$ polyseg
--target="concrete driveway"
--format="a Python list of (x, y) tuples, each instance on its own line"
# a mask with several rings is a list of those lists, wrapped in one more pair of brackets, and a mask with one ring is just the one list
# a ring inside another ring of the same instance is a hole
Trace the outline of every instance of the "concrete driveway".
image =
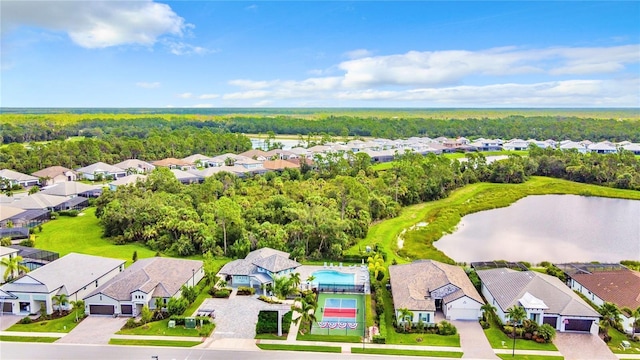
[(106, 316), (88, 316), (68, 334), (56, 342), (59, 343), (90, 344), (108, 344), (113, 334), (121, 329), (128, 319), (128, 317), (115, 318)]
[(460, 341), (463, 352), (463, 358), (484, 359), (499, 359), (490, 345), (485, 335), (483, 330), (478, 321), (471, 320), (467, 321), (459, 320), (450, 321), (457, 329), (460, 336)]
[(15, 315), (9, 314), (1, 314), (0, 317), (0, 331), (3, 331), (10, 327), (22, 319), (24, 316)]
[(280, 305), (268, 304), (250, 296), (234, 296), (233, 298), (227, 299), (222, 299), (210, 298), (206, 299), (200, 307), (202, 309), (215, 309), (215, 321), (216, 327), (212, 337), (216, 340), (227, 338), (254, 339), (256, 334), (255, 329), (259, 311), (264, 310), (276, 310), (279, 308), (287, 308), (291, 305)]
[(609, 349), (602, 339), (600, 339), (598, 335), (575, 333), (562, 333), (558, 332), (554, 341), (553, 342), (566, 360), (590, 359), (607, 360), (617, 360), (617, 358)]

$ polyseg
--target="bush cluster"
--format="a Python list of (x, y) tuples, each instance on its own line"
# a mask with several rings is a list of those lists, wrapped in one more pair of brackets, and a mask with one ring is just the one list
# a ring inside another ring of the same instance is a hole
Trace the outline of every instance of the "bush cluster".
[(231, 295), (232, 289), (228, 288), (219, 289), (211, 288), (209, 291), (209, 293), (212, 297), (217, 298), (227, 298)]
[(257, 298), (260, 300), (267, 303), (272, 304), (281, 304), (281, 301), (273, 299), (264, 295), (261, 295)]
[(255, 289), (250, 287), (239, 286), (237, 291), (237, 295), (254, 295), (255, 293)]
[(77, 210), (62, 210), (58, 212), (59, 217), (60, 216), (77, 217), (79, 213), (79, 211)]
[[(170, 316), (169, 320), (175, 321), (176, 326), (184, 326), (185, 324), (185, 319), (189, 317), (183, 316), (171, 315), (173, 316)], [(207, 325), (212, 323), (211, 318), (207, 317), (195, 317), (196, 321), (196, 325), (197, 323), (199, 325), (202, 321), (203, 326)]]
[[(256, 325), (256, 334), (273, 333), (277, 333), (278, 329), (278, 318), (277, 320), (278, 312), (276, 311), (260, 311)], [(282, 329), (283, 333), (288, 331), (291, 322), (292, 312), (290, 311), (283, 316), (282, 323)]]

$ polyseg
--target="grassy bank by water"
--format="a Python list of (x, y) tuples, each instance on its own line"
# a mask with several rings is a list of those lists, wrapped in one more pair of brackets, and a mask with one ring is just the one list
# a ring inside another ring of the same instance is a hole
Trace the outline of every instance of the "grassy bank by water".
[[(453, 232), (462, 217), (472, 213), (507, 206), (522, 198), (530, 195), (565, 194), (631, 199), (640, 200), (640, 192), (578, 183), (557, 179), (542, 177), (533, 177), (524, 184), (504, 184), (478, 183), (469, 185), (455, 191), (448, 197), (440, 200), (404, 207), (399, 217), (379, 222), (370, 227), (367, 237), (346, 251), (347, 254), (358, 254), (368, 246), (379, 245), (387, 252), (387, 264), (395, 258), (400, 264), (416, 259), (432, 259), (445, 262), (453, 261), (433, 246), (433, 242), (441, 238), (444, 234)], [(403, 236), (405, 242), (400, 250), (397, 244), (398, 235), (404, 230), (420, 222), (426, 222), (428, 225), (412, 231), (407, 231)]]

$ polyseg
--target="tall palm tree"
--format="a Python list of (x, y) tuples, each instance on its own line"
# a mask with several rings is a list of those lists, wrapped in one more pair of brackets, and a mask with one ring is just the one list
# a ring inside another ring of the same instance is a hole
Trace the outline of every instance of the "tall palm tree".
[(0, 264), (6, 268), (5, 270), (4, 277), (5, 282), (11, 280), (15, 279), (15, 274), (20, 275), (21, 273), (25, 273), (29, 271), (29, 268), (22, 264), (23, 257), (18, 255), (14, 257), (8, 258), (1, 258)]
[(306, 281), (310, 288), (313, 285), (311, 285), (316, 278), (315, 276), (311, 275), (309, 275), (306, 280)]
[(414, 313), (406, 308), (400, 308), (402, 309), (398, 309), (398, 321), (402, 322), (403, 326), (404, 324), (405, 330), (407, 330), (411, 329), (412, 325), (412, 321), (414, 314)]
[(516, 327), (526, 318), (527, 314), (525, 309), (521, 306), (515, 306), (515, 305), (507, 309), (506, 314), (512, 324), (513, 328), (513, 343), (512, 356), (515, 356), (515, 349), (516, 331)]
[(78, 311), (81, 309), (83, 309), (84, 311), (85, 303), (83, 300), (78, 300), (76, 301), (70, 301), (70, 303), (72, 306), (72, 310), (74, 311), (76, 319), (76, 322), (78, 322)]
[(632, 323), (633, 328), (632, 332), (640, 332), (640, 307), (637, 308), (631, 312), (631, 316), (635, 319), (634, 320)]
[(621, 327), (622, 321), (620, 316), (621, 312), (615, 304), (608, 302), (604, 302), (598, 311), (603, 319), (600, 322), (600, 326), (608, 337), (608, 331), (610, 327), (619, 328)]
[(492, 305), (488, 303), (483, 305), (479, 308), (483, 311), (483, 314), (486, 321), (491, 322), (495, 318), (495, 314), (496, 308)]
[(60, 313), (61, 315), (62, 308), (68, 301), (68, 296), (65, 294), (61, 293), (52, 297), (52, 299), (54, 307), (57, 307), (59, 315)]
[[(300, 297), (294, 303), (291, 308), (294, 311), (298, 312), (300, 315), (295, 321), (296, 324), (300, 324), (299, 333), (304, 334), (303, 330), (311, 332), (311, 324), (317, 320), (315, 313), (316, 306), (312, 303), (308, 303), (305, 298)], [(305, 326), (302, 325), (308, 325), (308, 328)]]
[(296, 289), (298, 289), (301, 283), (300, 273), (291, 273), (290, 276), (291, 285)]

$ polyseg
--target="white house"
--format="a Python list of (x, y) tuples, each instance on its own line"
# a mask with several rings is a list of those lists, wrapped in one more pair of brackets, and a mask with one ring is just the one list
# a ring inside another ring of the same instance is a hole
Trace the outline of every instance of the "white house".
[(155, 169), (155, 166), (147, 162), (141, 160), (135, 159), (129, 159), (113, 165), (115, 167), (119, 168), (123, 170), (129, 174), (135, 173), (142, 174), (149, 173)]
[[(634, 310), (640, 307), (640, 272), (631, 270), (624, 268), (618, 270), (606, 271), (578, 272), (570, 275), (568, 282), (571, 289), (581, 293), (598, 306), (602, 306), (605, 301), (617, 305), (620, 309), (627, 308)], [(621, 317), (623, 328), (628, 334), (634, 332), (633, 323), (636, 320), (631, 315), (623, 311)], [(640, 333), (640, 328), (635, 330)]]
[(101, 177), (104, 179), (108, 179), (110, 178), (115, 179), (126, 176), (126, 171), (120, 168), (102, 162), (98, 162), (88, 166), (77, 169), (76, 172), (81, 176), (86, 179), (91, 180), (96, 180)]
[(115, 277), (104, 283), (85, 297), (85, 310), (88, 315), (112, 315), (137, 316), (145, 305), (151, 309), (155, 309), (155, 299), (161, 298), (164, 304), (168, 303), (169, 299), (180, 296), (182, 285), (195, 286), (204, 276), (203, 261), (170, 258), (154, 257), (137, 261)]
[(49, 315), (54, 311), (52, 298), (60, 294), (66, 294), (69, 301), (81, 300), (91, 292), (124, 270), (125, 261), (121, 260), (89, 255), (71, 253), (63, 257), (34, 270), (14, 281), (3, 285), (0, 290), (13, 296), (14, 300), (10, 300), (13, 314), (38, 314), (43, 308)]
[(24, 187), (28, 187), (36, 185), (39, 183), (39, 179), (36, 177), (7, 169), (2, 169), (0, 172), (0, 178), (6, 179), (10, 182), (12, 186), (19, 185)]
[(76, 181), (77, 177), (76, 173), (70, 169), (60, 166), (52, 166), (32, 173), (32, 175), (38, 177), (41, 181), (41, 186), (47, 186), (69, 181)]
[(430, 260), (421, 260), (408, 264), (389, 266), (389, 275), (396, 317), (400, 316), (400, 309), (409, 309), (413, 314), (412, 323), (416, 323), (420, 320), (425, 323), (435, 323), (435, 311), (442, 311), (447, 320), (478, 320), (482, 315), (481, 307), (485, 303), (461, 267)]
[(289, 259), (289, 253), (269, 248), (261, 248), (251, 252), (243, 259), (238, 259), (230, 262), (224, 265), (217, 275), (224, 279), (232, 286), (240, 286), (259, 287), (273, 282), (273, 277), (288, 275), (295, 271), (295, 269), (301, 265), (296, 261)]
[(506, 314), (509, 308), (513, 306), (523, 306), (527, 314), (527, 318), (536, 322), (540, 325), (544, 323), (551, 325), (558, 331), (563, 332), (567, 331), (597, 334), (600, 315), (561, 281), (555, 277), (532, 271), (517, 271), (505, 268), (478, 270), (477, 273), (482, 283), (481, 291), (487, 302), (496, 308), (496, 313), (503, 323), (508, 321)]

